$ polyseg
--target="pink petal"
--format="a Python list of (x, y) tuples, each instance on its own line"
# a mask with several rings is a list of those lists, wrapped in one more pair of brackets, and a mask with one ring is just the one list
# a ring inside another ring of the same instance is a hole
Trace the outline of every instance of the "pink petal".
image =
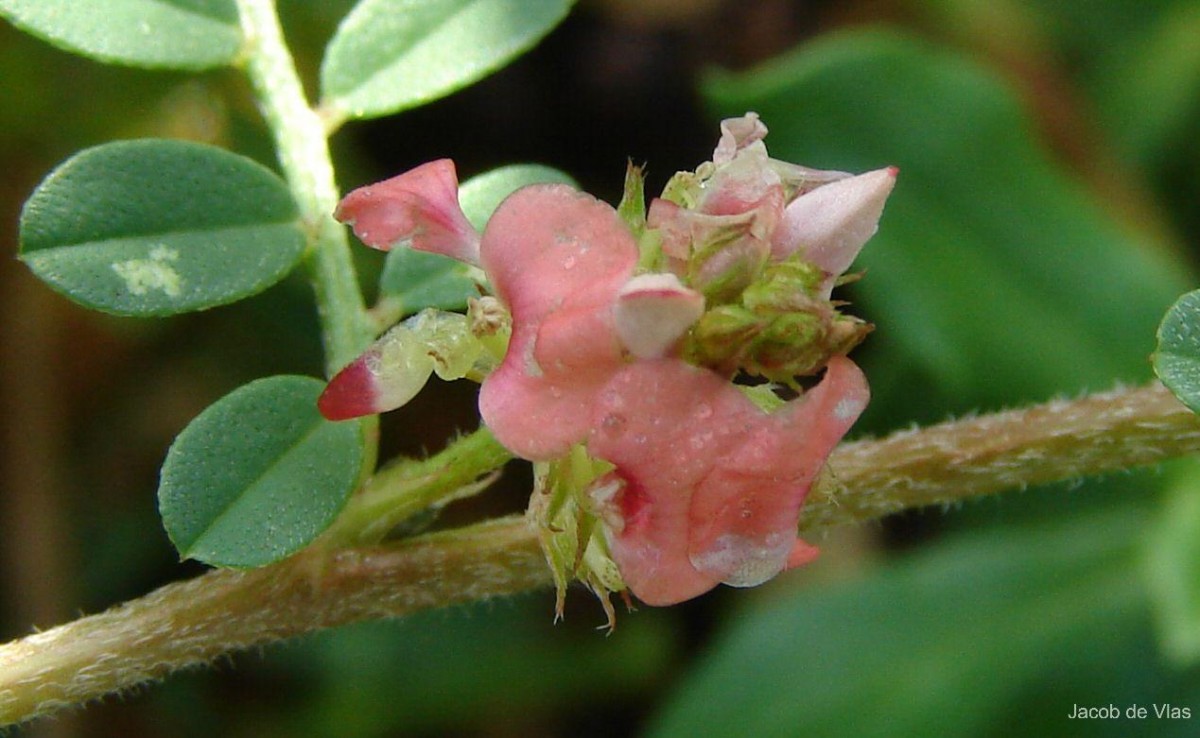
[(782, 259), (796, 252), (804, 253), (804, 258), (830, 275), (827, 285), (831, 290), (833, 279), (847, 270), (867, 240), (875, 233), (886, 201), (894, 185), (899, 170), (893, 166), (823, 185), (793, 200), (787, 207), (772, 240), (774, 258)]
[(701, 290), (713, 282), (726, 281), (744, 287), (753, 277), (770, 255), (770, 233), (782, 211), (782, 191), (778, 190), (778, 197), (757, 210), (752, 204), (745, 212), (718, 215), (682, 208), (668, 201), (656, 198), (651, 202), (646, 225), (660, 234), (662, 251), (668, 258), (668, 266), (674, 273), (687, 277), (691, 286)]
[(442, 254), (470, 264), (479, 264), (479, 235), (467, 220), (458, 203), (458, 183), (454, 163), (448, 159), (440, 159), (420, 166), (385, 181), (356, 189), (342, 200), (335, 214), (337, 219), (353, 226), (355, 233), (365, 244), (381, 250), (389, 250), (399, 243), (406, 241), (416, 250)]
[(613, 325), (613, 307), (618, 291), (631, 275), (639, 254), (632, 235), (611, 206), (564, 185), (535, 185), (518, 190), (500, 205), (485, 229), (479, 254), (498, 297), (510, 307), (514, 330), (504, 362), (484, 382), (480, 395), (480, 414), (502, 444), (521, 457), (534, 460), (554, 459), (587, 435), (595, 394), (622, 362), (622, 350)]
[(407, 327), (399, 324), (378, 340), (362, 354), (334, 376), (318, 399), (318, 409), (326, 419), (337, 421), (389, 411), (403, 406), (423, 388), (433, 371), (434, 363), (423, 344)]
[(695, 569), (688, 556), (691, 493), (710, 472), (716, 460), (730, 448), (759, 411), (731, 385), (716, 374), (673, 359), (639, 361), (622, 369), (600, 394), (588, 451), (615, 464), (621, 488), (613, 495), (606, 515), (623, 521), (620, 532), (606, 526), (611, 553), (629, 589), (650, 606), (674, 604), (702, 594), (719, 583), (720, 577)]
[(625, 347), (635, 356), (641, 358), (658, 358), (666, 355), (704, 312), (704, 299), (701, 294), (683, 286), (674, 274), (647, 274), (634, 277), (620, 289), (615, 310), (616, 331)]
[(611, 552), (631, 592), (649, 605), (667, 605), (694, 597), (722, 582), (740, 587), (761, 583), (785, 568), (810, 560), (815, 551), (796, 539), (801, 504), (826, 457), (865, 406), (868, 392), (862, 373), (845, 357), (834, 357), (824, 380), (800, 399), (768, 416), (719, 375), (670, 359), (636, 362), (619, 371), (601, 393), (588, 450), (615, 465), (616, 490), (610, 479), (601, 509)]
[(736, 586), (754, 586), (768, 580), (787, 567), (794, 548), (801, 507), (811, 485), (829, 455), (865, 407), (870, 396), (866, 381), (858, 367), (844, 356), (831, 358), (825, 377), (817, 386), (758, 423), (698, 486), (692, 499), (689, 555), (696, 568), (719, 577), (724, 583)]

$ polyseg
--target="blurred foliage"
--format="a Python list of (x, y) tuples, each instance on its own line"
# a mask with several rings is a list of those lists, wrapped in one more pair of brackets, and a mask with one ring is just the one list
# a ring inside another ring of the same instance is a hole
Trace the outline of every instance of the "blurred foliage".
[(1137, 531), (1145, 516), (1122, 514), (1079, 514), (1020, 531), (996, 530), (956, 536), (893, 565), (880, 567), (858, 581), (805, 589), (761, 608), (739, 608), (736, 627), (723, 634), (701, 669), (688, 679), (650, 734), (658, 737), (706, 735), (831, 736), (1193, 735), (1191, 720), (1103, 721), (1077, 724), (1065, 719), (1075, 706), (1176, 704), (1192, 705), (1200, 694), (1200, 678), (1177, 680), (1158, 666), (1149, 634), (1146, 602), (1136, 570)]
[[(718, 117), (757, 108), (769, 127), (772, 154), (808, 165), (853, 170), (897, 163), (902, 173), (878, 235), (862, 254), (866, 277), (847, 292), (853, 311), (880, 326), (860, 352), (876, 397), (863, 429), (873, 432), (1149, 378), (1155, 325), (1176, 296), (1194, 284), (1200, 212), (1200, 4), (1193, 0), (926, 0), (700, 3), (631, 21), (627, 3), (596, 1), (581, 10), (526, 58), (476, 86), (397, 118), (347, 126), (334, 140), (342, 182), (353, 186), (439, 156), (454, 156), (464, 178), (501, 164), (531, 159), (562, 169), (615, 202), (626, 155), (650, 164), (651, 186), (711, 155)], [(1200, 714), (1200, 674), (1185, 665), (1195, 641), (1197, 475), (1183, 468), (1169, 476), (1169, 508), (1159, 499), (1164, 480), (1152, 472), (1010, 495), (884, 525), (884, 556), (865, 556), (840, 577), (832, 546), (819, 566), (835, 581), (808, 586), (799, 572), (752, 592), (724, 590), (682, 607), (623, 614), (611, 639), (589, 632), (602, 618), (585, 595), (569, 603), (567, 623), (550, 627), (551, 594), (327, 633), (234, 660), (237, 667), (179, 677), (138, 697), (84, 711), (79, 735), (610, 735), (650, 728), (654, 735), (1168, 735), (1194, 733)], [(153, 476), (172, 435), (209, 402), (250, 378), (276, 372), (320, 372), (310, 298), (302, 280), (289, 280), (252, 301), (159, 325), (81, 316), (60, 302), (34, 315), (6, 302), (9, 330), (58, 330), (66, 336), (54, 357), (77, 371), (40, 367), (68, 424), (54, 463), (61, 468), (75, 570), (59, 583), (66, 618), (80, 604), (94, 610), (179, 576), (164, 535), (154, 532)], [(274, 164), (244, 85), (231, 71), (192, 76), (111, 69), (72, 58), (5, 27), (0, 33), (0, 152), (12, 177), (4, 189), (10, 221), (39, 176), (77, 149), (117, 137), (154, 134), (209, 141)], [(287, 30), (313, 91), (322, 48), (351, 2), (314, 3), (282, 2)], [(450, 393), (389, 418), (392, 449), (437, 448), (441, 419), (471, 416), (469, 393)], [(1069, 721), (1073, 706), (1170, 704), (1191, 708), (1191, 721)], [(521, 507), (520, 478), (485, 499), (465, 516)], [(908, 536), (925, 541), (917, 551), (892, 553), (886, 543)], [(23, 632), (29, 620), (0, 612), (5, 636)], [(367, 273), (381, 260), (362, 249)]]

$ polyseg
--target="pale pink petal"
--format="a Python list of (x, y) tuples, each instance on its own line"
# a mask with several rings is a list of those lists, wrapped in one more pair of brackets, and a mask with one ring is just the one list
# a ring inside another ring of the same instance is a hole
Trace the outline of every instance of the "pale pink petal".
[(434, 369), (434, 361), (427, 351), (423, 339), (416, 337), (404, 324), (395, 327), (378, 340), (362, 354), (334, 376), (318, 399), (318, 410), (329, 420), (342, 420), (389, 411), (401, 407), (413, 398), (425, 385)]
[(388, 250), (406, 241), (413, 249), (441, 254), (474, 265), (479, 263), (479, 235), (464, 216), (458, 201), (458, 183), (454, 163), (447, 158), (424, 164), (388, 180), (354, 190), (341, 201), (335, 214), (336, 219), (352, 226), (356, 234), (365, 244), (381, 250)]
[(721, 167), (704, 183), (703, 194), (698, 205), (698, 211), (712, 215), (734, 215), (754, 211), (762, 232), (755, 235), (768, 235), (775, 229), (784, 208), (784, 188), (782, 180), (772, 167), (764, 148), (742, 152), (736, 159)]
[(785, 570), (799, 567), (812, 562), (820, 555), (820, 549), (807, 543), (801, 539), (797, 539), (787, 561)]
[(615, 320), (617, 335), (630, 353), (639, 358), (658, 358), (666, 355), (704, 312), (704, 299), (701, 294), (683, 286), (674, 274), (647, 274), (634, 277), (620, 289), (615, 310)]
[(825, 286), (831, 290), (833, 280), (847, 270), (867, 240), (875, 233), (886, 201), (894, 185), (899, 170), (893, 166), (825, 184), (793, 200), (787, 207), (772, 240), (772, 251), (775, 258), (782, 259), (797, 252), (830, 276)]
[(864, 375), (852, 361), (840, 355), (831, 359), (825, 376), (818, 385), (755, 425), (720, 461), (694, 492), (692, 501), (689, 552), (694, 565), (733, 586), (752, 586), (762, 583), (787, 567), (795, 545), (800, 510), (811, 485), (829, 455), (865, 407), (870, 396)]
[(521, 457), (536, 460), (554, 459), (587, 435), (595, 392), (622, 363), (622, 350), (613, 325), (613, 307), (618, 291), (631, 275), (639, 256), (633, 237), (611, 206), (565, 185), (536, 185), (520, 189), (502, 203), (486, 226), (479, 255), (498, 297), (511, 309), (514, 327), (505, 361), (485, 380), (480, 395), (480, 414), (501, 443)]
[(690, 256), (693, 237), (691, 231), (691, 225), (682, 215), (687, 212), (677, 204), (661, 198), (653, 198), (648, 209), (646, 226), (660, 233), (662, 252), (674, 260), (685, 261)]
[(768, 132), (767, 127), (761, 121), (757, 113), (749, 112), (742, 117), (726, 119), (720, 123), (721, 136), (713, 155), (712, 162), (718, 165), (725, 164), (732, 160), (739, 151), (752, 144), (765, 138)]
[(770, 235), (781, 209), (781, 199), (772, 206), (723, 215), (716, 215), (696, 210), (683, 209), (668, 201), (655, 199), (648, 210), (647, 226), (660, 234), (662, 252), (668, 257), (667, 266), (675, 273), (688, 279), (690, 286), (700, 289), (720, 280), (743, 288), (754, 277), (770, 255)]
[(771, 158), (770, 163), (771, 167), (781, 179), (793, 199), (824, 185), (854, 176), (850, 173), (834, 170), (820, 170)]

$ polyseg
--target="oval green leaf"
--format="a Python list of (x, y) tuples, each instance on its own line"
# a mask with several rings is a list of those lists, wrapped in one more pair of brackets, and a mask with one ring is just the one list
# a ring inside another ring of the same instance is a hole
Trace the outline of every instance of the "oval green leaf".
[[(476, 281), (471, 275), (472, 269), (467, 265), (441, 255), (415, 251), (408, 248), (396, 248), (388, 254), (380, 280), (381, 293), (400, 302), (402, 314), (407, 315), (428, 307), (446, 310), (458, 310), (466, 306), (468, 298), (479, 295)], [(562, 183), (577, 187), (575, 180), (562, 171), (542, 165), (522, 164), (501, 167), (471, 178), (462, 184), (459, 191), (459, 200), (464, 213), (475, 228), (481, 231), (500, 202), (515, 190), (528, 185), (542, 183)]]
[(1184, 295), (1170, 308), (1160, 324), (1157, 335), (1158, 340), (1157, 349), (1153, 356), (1154, 371), (1166, 387), (1182, 402), (1195, 412), (1200, 412), (1200, 289)]
[(478, 81), (533, 46), (566, 16), (573, 0), (362, 0), (342, 22), (326, 52), (321, 71), (321, 86), (325, 107), (335, 109), (335, 117), (373, 118), (424, 104)]
[(236, 58), (242, 42), (235, 0), (0, 0), (0, 14), (23, 30), (65, 50), (103, 62), (141, 67), (195, 70), (227, 65)]
[(254, 567), (277, 561), (303, 548), (328, 527), (344, 504), (355, 485), (365, 455), (360, 423), (331, 423), (320, 416), (315, 403), (325, 383), (309, 377), (277, 376), (258, 380), (233, 391), (200, 414), (176, 438), (163, 465), (158, 493), (160, 512), (169, 537), (182, 556), (219, 566)]
[(271, 171), (248, 159), (209, 145), (165, 140), (138, 140), (106, 144), (80, 153), (49, 174), (28, 200), (21, 216), (21, 258), (45, 283), (85, 306), (119, 315), (142, 316), (170, 315), (229, 303), (256, 293), (282, 279), (301, 258), (305, 241), (294, 202), (285, 184)]

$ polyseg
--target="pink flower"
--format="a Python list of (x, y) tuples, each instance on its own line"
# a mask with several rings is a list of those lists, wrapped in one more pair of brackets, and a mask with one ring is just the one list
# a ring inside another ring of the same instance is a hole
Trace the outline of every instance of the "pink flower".
[(804, 498), (827, 457), (867, 404), (869, 392), (861, 371), (846, 357), (833, 357), (823, 380), (800, 398), (767, 415), (731, 384), (713, 373), (670, 358), (627, 365), (605, 387), (594, 410), (589, 452), (616, 465), (616, 471), (594, 484), (591, 494), (600, 508), (610, 550), (629, 589), (649, 605), (669, 605), (695, 597), (723, 582), (734, 586), (754, 586), (813, 557), (816, 550), (797, 538), (797, 525)]
[[(897, 174), (894, 167), (860, 175), (818, 171), (769, 159), (763, 140), (767, 131), (755, 114), (722, 122), (722, 135), (710, 164), (677, 176), (649, 209), (641, 242), (611, 206), (563, 185), (535, 185), (519, 189), (500, 204), (479, 237), (460, 211), (453, 163), (441, 160), (348, 195), (337, 212), (369, 244), (384, 249), (400, 242), (479, 265), (511, 317), (512, 333), (502, 362), (483, 380), (479, 402), (482, 419), (503, 445), (522, 458), (550, 462), (581, 454), (609, 462), (614, 470), (594, 481), (574, 509), (598, 512), (603, 537), (627, 587), (651, 606), (688, 600), (720, 584), (751, 587), (812, 558), (817, 550), (796, 537), (802, 504), (827, 457), (866, 406), (870, 392), (859, 368), (843, 355), (870, 327), (838, 315), (828, 293), (874, 231)], [(351, 417), (408, 399), (428, 377), (436, 357), (416, 350), (405, 325), (386, 336), (330, 383), (319, 405), (328, 418)], [(825, 367), (822, 381), (772, 413), (763, 411), (729, 379), (740, 368), (798, 387), (795, 375), (816, 373)], [(671, 273), (638, 273), (639, 263), (664, 265)], [(574, 567), (580, 559), (562, 556), (550, 560)], [(407, 374), (390, 381), (389, 367)], [(555, 569), (558, 582), (575, 574)]]
[[(484, 381), (480, 393), (480, 415), (501, 443), (524, 459), (554, 460), (588, 435), (593, 398), (631, 353), (652, 356), (667, 351), (700, 315), (704, 299), (668, 275), (670, 282), (632, 276), (639, 253), (631, 232), (611, 206), (564, 185), (535, 185), (519, 189), (501, 204), (488, 222), (476, 252), (496, 294), (511, 311), (513, 330), (504, 360)], [(408, 239), (430, 250), (463, 259), (463, 241), (427, 224), (454, 220), (446, 214), (460, 213), (456, 195), (446, 192), (454, 168), (435, 162), (377, 185), (354, 191), (343, 202), (337, 217), (352, 218), (359, 237), (396, 242)], [(343, 419), (394, 408), (411, 398), (429, 376), (428, 363), (400, 352), (391, 333), (333, 378), (318, 406), (329, 419)]]

